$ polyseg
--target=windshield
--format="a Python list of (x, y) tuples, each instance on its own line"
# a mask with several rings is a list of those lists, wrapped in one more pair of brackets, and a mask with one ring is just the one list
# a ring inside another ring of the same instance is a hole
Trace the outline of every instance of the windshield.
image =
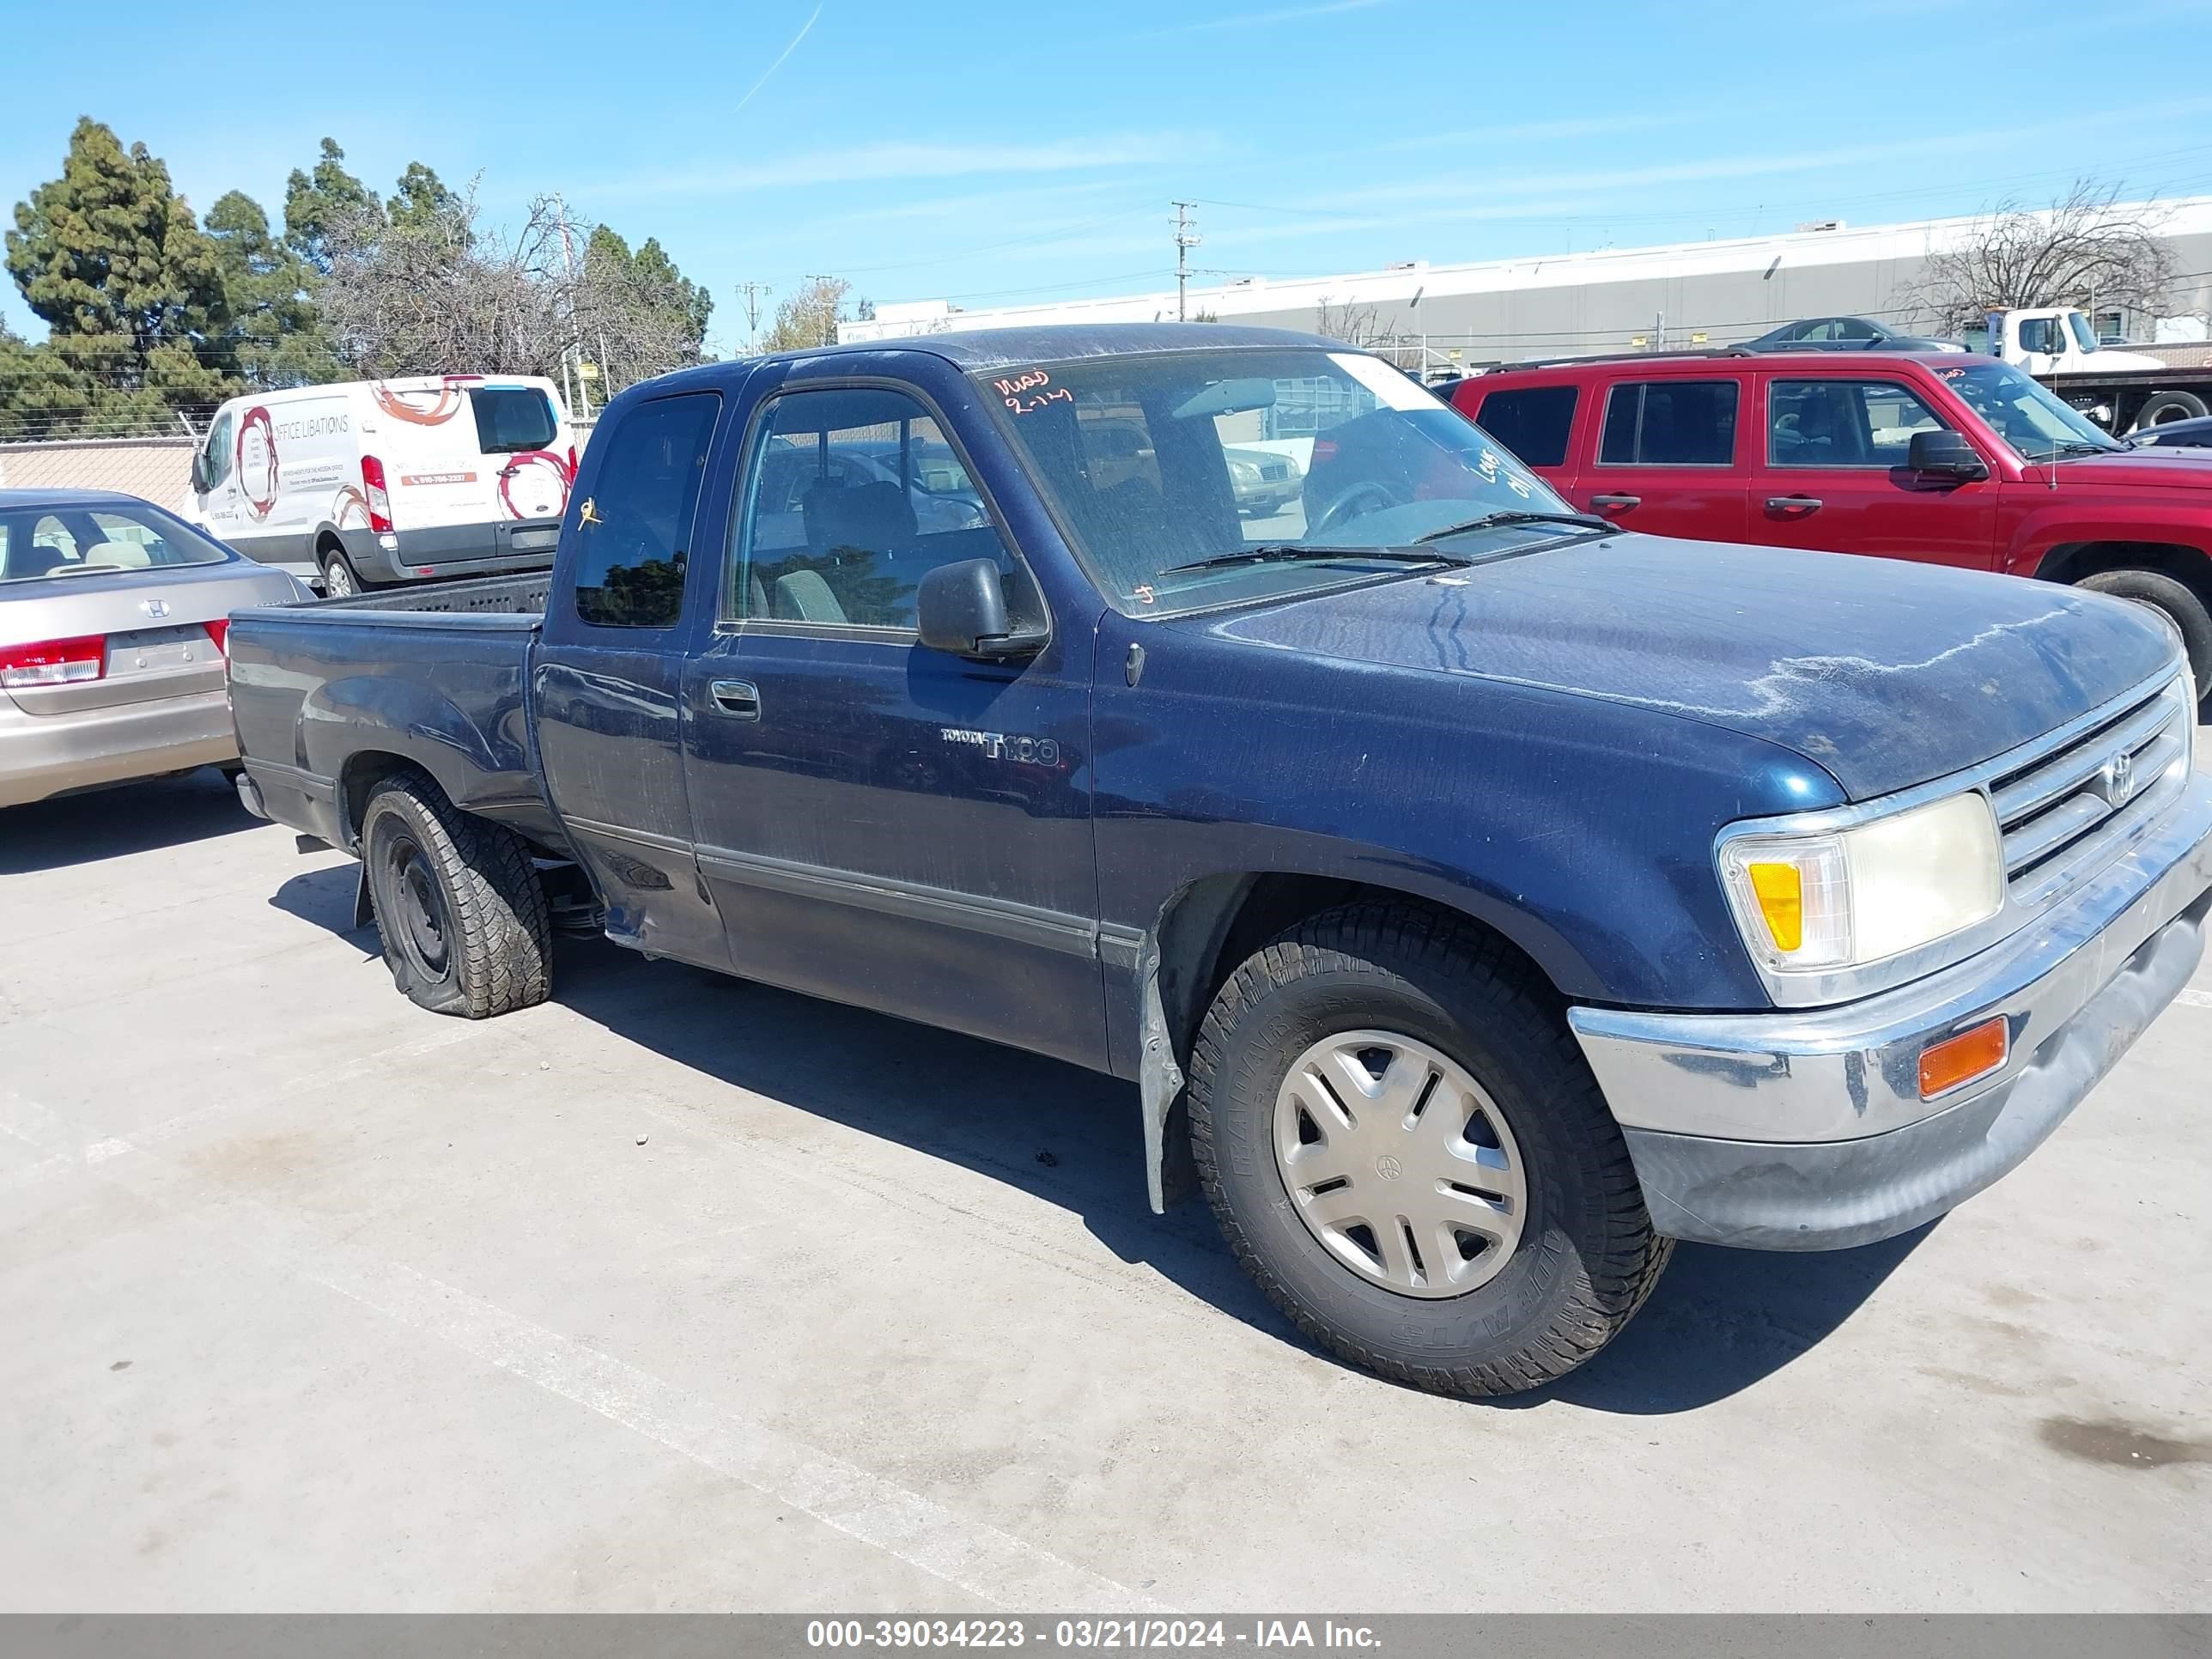
[(2048, 460), (2064, 454), (2117, 450), (2124, 447), (2087, 419), (2020, 370), (2008, 364), (1985, 362), (1938, 369), (1942, 378), (2024, 460)]
[(2078, 349), (2084, 353), (2095, 353), (2099, 349), (2100, 343), (2084, 315), (2079, 312), (2069, 312), (2066, 315), (2066, 325)]
[(65, 501), (0, 509), (0, 584), (94, 576), (106, 572), (214, 564), (231, 557), (226, 550), (181, 520), (147, 503), (101, 501), (95, 506)]
[[(979, 386), (1000, 406), (1020, 456), (1055, 508), (1095, 579), (1126, 612), (1150, 616), (1299, 592), (1517, 550), (1565, 534), (1595, 533), (1588, 525), (1500, 524), (1445, 536), (1438, 534), (1493, 514), (1569, 514), (1571, 509), (1496, 442), (1396, 370), (1365, 354), (1294, 346), (1108, 357), (978, 374)], [(1428, 537), (1419, 560), (1405, 554)], [(1190, 568), (1227, 558), (1223, 568)]]

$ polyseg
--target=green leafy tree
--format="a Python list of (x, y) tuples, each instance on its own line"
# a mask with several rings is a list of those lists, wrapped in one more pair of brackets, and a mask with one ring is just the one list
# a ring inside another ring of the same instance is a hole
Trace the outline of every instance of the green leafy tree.
[(172, 186), (167, 167), (139, 143), (125, 149), (112, 131), (87, 116), (76, 122), (60, 177), (40, 185), (14, 210), (15, 228), (5, 236), (7, 268), (30, 309), (48, 325), (49, 338), (41, 350), (90, 387), (88, 425), (161, 419), (167, 412), (217, 403), (235, 386), (220, 367), (220, 336), (228, 321), (216, 250)]
[(633, 252), (623, 237), (602, 225), (592, 231), (563, 305), (586, 359), (595, 367), (600, 394), (608, 397), (636, 380), (702, 361), (714, 301), (704, 287), (686, 279), (655, 239), (649, 239)]
[(91, 412), (94, 392), (89, 380), (62, 360), (49, 346), (31, 344), (0, 325), (0, 441), (24, 441), (64, 434), (82, 429)]
[(434, 170), (418, 161), (410, 161), (398, 182), (396, 193), (386, 201), (386, 216), (394, 228), (417, 229), (448, 226), (461, 216), (465, 200), (446, 186)]
[(270, 388), (312, 384), (343, 377), (346, 370), (336, 355), (313, 297), (321, 277), (310, 263), (272, 232), (264, 209), (244, 193), (233, 191), (217, 200), (204, 216), (204, 229), (216, 247), (229, 323), (224, 339), (231, 368), (252, 386)]
[(343, 167), (344, 153), (334, 140), (326, 137), (320, 141), (320, 156), (311, 172), (295, 169), (289, 177), (284, 205), (286, 246), (319, 274), (328, 273), (331, 261), (331, 236), (343, 228), (349, 228), (364, 218), (381, 222), (385, 210), (362, 181)]

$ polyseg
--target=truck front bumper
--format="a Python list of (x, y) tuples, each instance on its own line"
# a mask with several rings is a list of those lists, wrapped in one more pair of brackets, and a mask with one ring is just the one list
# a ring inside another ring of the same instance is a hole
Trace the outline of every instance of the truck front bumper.
[[(1754, 1249), (1808, 1250), (1850, 1247), (1897, 1235), (1947, 1211), (2020, 1164), (2096, 1085), (2189, 981), (2203, 953), (2212, 901), (2212, 778), (2198, 775), (2154, 827), (2062, 908), (1968, 960), (1912, 984), (1841, 1007), (1753, 1014), (1686, 1015), (1574, 1007), (1569, 1019), (1620, 1123), (1657, 1231), (1685, 1239)], [(2000, 1015), (2008, 1022), (2010, 1057), (1991, 1077), (1933, 1103), (1921, 1099), (1919, 1063), (1925, 1047)]]

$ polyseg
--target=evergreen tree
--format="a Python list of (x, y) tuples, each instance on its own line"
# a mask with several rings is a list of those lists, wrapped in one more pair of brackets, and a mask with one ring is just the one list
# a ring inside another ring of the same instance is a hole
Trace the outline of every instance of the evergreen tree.
[(221, 368), (219, 336), (228, 321), (216, 246), (198, 226), (189, 205), (173, 191), (167, 167), (140, 143), (125, 149), (112, 131), (87, 116), (77, 121), (60, 177), (39, 186), (15, 209), (15, 228), (6, 234), (6, 266), (29, 307), (50, 329), (44, 351), (71, 377), (89, 386), (88, 422), (96, 425), (161, 419), (170, 410), (212, 405), (234, 388)]
[(224, 339), (232, 370), (257, 387), (293, 386), (339, 379), (343, 374), (313, 301), (313, 289), (321, 279), (309, 262), (273, 234), (264, 212), (252, 199), (235, 190), (219, 198), (205, 216), (204, 228), (216, 249), (230, 324)]
[(289, 177), (284, 204), (286, 246), (319, 274), (328, 274), (332, 257), (329, 240), (334, 230), (364, 218), (380, 224), (385, 215), (380, 203), (362, 180), (343, 167), (344, 152), (332, 138), (320, 140), (320, 155), (311, 173), (295, 168)]

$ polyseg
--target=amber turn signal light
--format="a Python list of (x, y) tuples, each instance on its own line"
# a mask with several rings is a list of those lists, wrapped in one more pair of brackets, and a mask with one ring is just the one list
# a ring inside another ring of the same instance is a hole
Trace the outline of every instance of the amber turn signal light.
[(1921, 1098), (1929, 1100), (1979, 1079), (2002, 1068), (2008, 1056), (2009, 1039), (2008, 1021), (2001, 1015), (1929, 1046), (1923, 1049), (1918, 1066)]

